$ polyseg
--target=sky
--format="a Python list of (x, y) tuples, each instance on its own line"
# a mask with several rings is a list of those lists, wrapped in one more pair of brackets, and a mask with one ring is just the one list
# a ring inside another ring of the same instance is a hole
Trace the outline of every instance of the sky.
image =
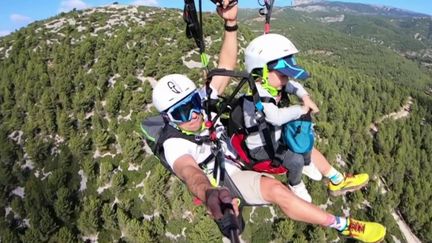
[[(151, 6), (168, 7), (182, 8), (184, 1), (182, 0), (98, 0), (0, 0), (0, 36), (6, 35), (27, 25), (32, 22), (48, 18), (56, 15), (62, 12), (67, 12), (73, 9), (83, 9), (91, 7), (106, 6), (116, 1), (120, 4), (127, 4)], [(382, 5), (399, 8), (416, 12), (432, 15), (432, 0), (339, 0), (343, 2), (354, 2), (378, 5)], [(239, 0), (241, 8), (259, 8), (257, 0)], [(275, 0), (275, 6), (291, 6), (291, 0)], [(210, 0), (203, 0), (203, 6), (204, 10), (212, 10), (214, 7)]]

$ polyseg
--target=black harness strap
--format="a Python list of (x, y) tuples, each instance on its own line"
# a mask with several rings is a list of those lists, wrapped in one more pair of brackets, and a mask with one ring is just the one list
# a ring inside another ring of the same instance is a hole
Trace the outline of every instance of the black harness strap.
[(251, 99), (255, 105), (256, 111), (256, 119), (258, 123), (258, 130), (264, 134), (265, 144), (265, 149), (270, 156), (273, 161), (275, 151), (273, 145), (268, 124), (265, 122), (265, 118), (263, 110), (264, 108), (261, 102), (271, 102), (275, 104), (275, 100), (269, 97), (260, 98), (255, 81), (252, 76), (247, 73), (243, 72), (238, 73), (230, 70), (220, 69), (212, 69), (208, 74), (208, 79), (207, 83), (209, 83), (214, 76), (227, 76), (241, 78), (243, 79), (240, 82), (229, 98), (222, 105), (221, 110), (218, 114), (213, 120), (214, 123), (222, 113), (233, 101), (235, 96), (240, 90), (247, 81), (252, 94)]
[[(249, 133), (256, 129), (263, 134), (265, 142), (264, 148), (269, 155), (271, 160), (274, 161), (275, 156), (275, 151), (272, 140), (271, 136), (271, 132), (268, 124), (265, 120), (265, 116), (263, 111), (264, 107), (263, 108), (262, 102), (271, 102), (276, 104), (275, 100), (270, 97), (260, 97), (257, 89), (255, 81), (252, 76), (247, 73), (240, 73), (228, 70), (222, 69), (212, 69), (208, 74), (207, 83), (209, 83), (214, 76), (222, 76), (239, 77), (243, 79), (240, 82), (229, 98), (223, 103), (219, 113), (217, 115), (212, 122), (215, 122), (225, 109), (230, 106), (235, 96), (240, 90), (245, 83), (248, 82), (252, 95), (249, 99), (251, 99), (255, 105), (256, 113), (256, 118), (258, 126), (249, 131), (244, 130)], [(272, 165), (276, 167), (278, 166), (278, 162), (275, 161)]]
[[(214, 76), (227, 76), (235, 78), (241, 78), (240, 82), (230, 96), (223, 102), (221, 104), (218, 110), (220, 110), (219, 111), (216, 116), (212, 119), (212, 123), (216, 122), (217, 120), (222, 114), (225, 110), (231, 106), (234, 99), (237, 94), (245, 83), (247, 82), (251, 83), (249, 75), (247, 72), (237, 72), (230, 70), (222, 69), (216, 68), (218, 69), (214, 69), (210, 70), (207, 76), (207, 81), (206, 83), (207, 87), (207, 91), (212, 89), (210, 87), (210, 82)], [(208, 92), (208, 100), (210, 100), (209, 94)]]
[[(260, 130), (259, 125), (260, 124), (249, 127), (245, 127), (243, 130), (243, 132), (247, 135), (252, 134), (250, 133), (259, 132)], [(274, 98), (270, 97), (260, 97), (260, 101), (263, 103), (272, 103), (276, 105), (276, 102)], [(244, 99), (249, 100), (247, 101), (253, 102), (253, 100), (252, 96), (244, 96)], [(273, 130), (273, 126), (270, 125), (270, 124), (266, 124), (268, 125), (270, 130)], [(261, 119), (260, 122), (266, 122), (266, 121)], [(243, 103), (239, 105), (244, 105)]]
[(265, 22), (264, 29), (264, 33), (267, 34), (270, 32), (270, 25), (272, 10), (275, 0), (264, 0), (264, 3), (262, 3), (258, 0), (259, 5), (264, 7), (262, 8), (260, 8), (259, 11), (260, 15), (265, 15)]
[[(161, 161), (165, 168), (167, 168), (171, 173), (175, 175), (174, 171), (172, 169), (168, 164), (167, 162), (164, 154), (163, 143), (170, 138), (181, 138), (187, 140), (196, 144), (199, 145), (210, 142), (208, 136), (202, 136), (188, 135), (182, 132), (168, 124), (167, 124), (162, 128), (161, 135), (157, 141), (155, 147), (155, 152), (157, 153), (157, 157), (161, 158)], [(214, 155), (210, 154), (203, 162), (199, 163), (200, 168), (204, 168), (214, 157)]]
[(202, 26), (198, 20), (197, 13), (195, 5), (194, 0), (184, 0), (185, 4), (184, 7), (183, 18), (186, 23), (186, 34), (188, 38), (192, 38), (194, 39), (196, 44), (199, 48), (200, 49), (200, 53), (203, 53), (205, 49), (205, 44), (203, 40), (202, 30)]
[(274, 98), (270, 97), (260, 97), (261, 102), (266, 103), (274, 103), (272, 104), (277, 105), (276, 102), (276, 100)]

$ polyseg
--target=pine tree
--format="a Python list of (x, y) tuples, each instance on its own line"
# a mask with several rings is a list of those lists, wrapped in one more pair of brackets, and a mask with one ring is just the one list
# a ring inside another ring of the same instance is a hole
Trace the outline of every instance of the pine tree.
[(88, 196), (90, 197), (85, 197), (83, 203), (83, 207), (80, 213), (77, 223), (78, 228), (83, 235), (91, 235), (96, 234), (99, 229), (100, 225), (100, 217), (99, 219), (100, 211), (100, 200), (93, 196)]
[[(42, 239), (43, 238), (39, 231), (33, 228), (30, 228), (25, 231), (24, 235), (21, 236), (21, 241), (24, 242), (40, 242)], [(17, 241), (8, 241), (11, 242), (19, 242)]]
[(57, 242), (72, 243), (78, 242), (77, 239), (77, 238), (71, 231), (71, 230), (65, 227), (61, 227), (56, 233), (48, 242), (51, 243)]
[(114, 209), (109, 204), (105, 203), (102, 208), (102, 212), (103, 228), (109, 231), (117, 229), (118, 227), (117, 221)]
[(54, 209), (58, 218), (62, 220), (65, 224), (69, 223), (73, 215), (74, 211), (74, 204), (73, 204), (69, 189), (64, 187), (61, 187), (56, 193), (56, 199), (54, 203)]
[(276, 242), (284, 243), (285, 242), (290, 242), (293, 240), (294, 230), (294, 224), (292, 220), (287, 219), (283, 219), (276, 223), (276, 227), (274, 233), (274, 237)]

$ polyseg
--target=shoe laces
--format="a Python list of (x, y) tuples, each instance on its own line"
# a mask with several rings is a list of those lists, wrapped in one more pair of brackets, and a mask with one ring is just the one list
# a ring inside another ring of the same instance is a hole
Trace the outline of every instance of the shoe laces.
[(350, 220), (349, 229), (350, 232), (354, 231), (364, 233), (365, 229), (365, 226), (367, 226), (363, 223), (358, 222), (354, 220)]
[(353, 178), (354, 178), (354, 175), (351, 173), (347, 173), (344, 175), (344, 179)]

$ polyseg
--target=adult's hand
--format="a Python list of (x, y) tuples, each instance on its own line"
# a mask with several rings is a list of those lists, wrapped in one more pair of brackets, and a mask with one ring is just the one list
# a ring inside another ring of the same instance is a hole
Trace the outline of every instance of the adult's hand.
[(205, 195), (206, 198), (205, 203), (211, 215), (217, 220), (222, 218), (223, 217), (222, 206), (224, 204), (231, 204), (233, 200), (231, 194), (227, 188), (212, 188), (206, 190)]
[(237, 4), (233, 6), (229, 6), (229, 2), (230, 1), (226, 0), (222, 2), (222, 5), (218, 6), (217, 9), (217, 13), (225, 20), (227, 25), (232, 26), (236, 24), (237, 22), (237, 18), (238, 8)]
[(212, 2), (216, 4), (217, 7), (221, 7), (225, 8), (234, 6), (238, 4), (238, 0), (211, 0)]

